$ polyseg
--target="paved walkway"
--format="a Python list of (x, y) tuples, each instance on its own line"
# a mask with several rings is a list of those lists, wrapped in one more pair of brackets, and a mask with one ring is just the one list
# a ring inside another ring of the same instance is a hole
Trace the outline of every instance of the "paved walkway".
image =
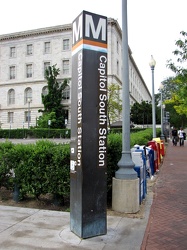
[(163, 164), (158, 175), (154, 189), (154, 195), (149, 218), (143, 241), (141, 246), (141, 250), (187, 250), (187, 141), (185, 141), (185, 145), (182, 147), (178, 146), (174, 147), (170, 141), (169, 143), (166, 155), (164, 159)]
[(144, 234), (150, 209), (150, 206), (146, 206), (145, 217), (141, 218), (128, 218), (121, 216), (107, 216), (107, 234), (83, 240), (70, 231), (70, 214), (67, 212), (50, 211), (46, 210), (34, 209), (18, 207), (4, 206), (0, 206), (0, 250), (139, 250)]

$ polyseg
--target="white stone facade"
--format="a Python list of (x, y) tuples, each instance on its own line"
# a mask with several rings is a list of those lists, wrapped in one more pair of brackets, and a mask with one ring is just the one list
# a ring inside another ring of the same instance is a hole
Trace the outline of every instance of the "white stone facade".
[[(10, 34), (0, 36), (0, 127), (6, 129), (11, 128), (21, 128), (36, 125), (36, 121), (40, 114), (38, 110), (43, 108), (41, 94), (47, 84), (44, 75), (45, 67), (56, 64), (60, 70), (59, 81), (63, 81), (63, 79), (68, 79), (71, 89), (71, 55), (72, 33), (72, 27), (70, 23), (67, 25), (62, 25), (46, 28)], [(108, 19), (108, 83), (115, 83), (121, 85), (121, 73), (122, 69), (121, 52), (122, 35), (121, 30), (116, 20), (112, 19)], [(136, 101), (146, 100), (151, 102), (151, 96), (147, 87), (132, 57), (129, 48), (129, 67), (130, 101), (132, 105)], [(63, 101), (67, 112), (68, 126), (70, 126), (71, 100), (71, 96), (68, 95), (66, 100)]]

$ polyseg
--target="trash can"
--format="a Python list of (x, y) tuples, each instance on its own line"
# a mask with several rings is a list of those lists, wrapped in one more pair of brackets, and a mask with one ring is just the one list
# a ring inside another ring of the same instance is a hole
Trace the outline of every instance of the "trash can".
[(133, 161), (135, 165), (134, 169), (137, 173), (137, 175), (139, 179), (139, 204), (141, 204), (143, 199), (143, 192), (144, 194), (143, 185), (144, 185), (143, 180), (143, 167), (142, 152), (133, 152), (131, 153), (132, 155), (132, 161)]

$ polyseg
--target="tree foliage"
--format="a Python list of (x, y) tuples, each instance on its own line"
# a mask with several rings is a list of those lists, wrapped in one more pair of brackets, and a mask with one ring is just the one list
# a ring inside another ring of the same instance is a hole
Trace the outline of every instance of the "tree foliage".
[(186, 123), (187, 111), (187, 70), (186, 66), (187, 54), (187, 33), (181, 30), (180, 35), (181, 33), (181, 39), (177, 40), (175, 44), (177, 47), (173, 52), (174, 55), (176, 59), (174, 63), (171, 59), (167, 61), (167, 66), (177, 75), (171, 79), (170, 83), (172, 87), (170, 92), (170, 98), (169, 98), (164, 102), (167, 104), (173, 105), (174, 108), (179, 116), (180, 119), (182, 123), (180, 126), (185, 123)]
[(67, 81), (65, 79), (63, 83), (58, 82), (57, 80), (60, 70), (60, 69), (55, 67), (57, 66), (55, 65), (48, 67), (45, 72), (45, 77), (47, 81), (48, 91), (49, 92), (45, 95), (42, 94), (42, 102), (44, 106), (44, 110), (38, 110), (44, 114), (39, 118), (38, 122), (38, 126), (41, 127), (48, 127), (48, 121), (50, 120), (51, 122), (50, 127), (53, 128), (64, 128), (65, 126), (65, 118), (66, 113), (62, 104), (63, 94), (64, 89), (68, 86)]
[(186, 78), (187, 76), (187, 71), (186, 67), (183, 66), (187, 59), (187, 33), (183, 31), (180, 32), (180, 33), (182, 37), (178, 40), (177, 40), (175, 44), (177, 47), (173, 52), (173, 53), (176, 57), (176, 62), (174, 63), (171, 59), (167, 61), (167, 66), (178, 76), (182, 76)]
[(131, 121), (136, 124), (142, 124), (143, 126), (145, 125), (152, 124), (152, 106), (150, 102), (146, 101), (143, 101), (140, 103), (137, 102), (132, 105), (130, 114), (131, 116)]
[(122, 101), (120, 97), (120, 92), (121, 88), (116, 84), (110, 84), (108, 88), (108, 100), (107, 104), (108, 116), (108, 123), (110, 128), (111, 123), (115, 121), (119, 121), (122, 109)]

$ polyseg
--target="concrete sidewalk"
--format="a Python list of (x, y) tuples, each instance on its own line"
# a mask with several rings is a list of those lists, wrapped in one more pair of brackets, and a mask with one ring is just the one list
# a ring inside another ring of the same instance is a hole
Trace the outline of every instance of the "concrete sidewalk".
[(1, 220), (0, 225), (0, 249), (3, 250), (8, 249), (15, 250), (46, 249), (55, 250), (59, 249), (64, 250), (78, 249), (85, 250), (83, 249), (94, 250), (139, 250), (141, 245), (148, 219), (150, 208), (152, 201), (151, 197), (149, 197), (146, 202), (143, 218), (129, 218), (121, 216), (107, 216), (107, 235), (105, 235), (83, 240), (70, 231), (69, 224), (70, 226), (70, 214), (67, 212), (60, 212), (26, 208), (6, 206), (0, 206), (0, 216)]

